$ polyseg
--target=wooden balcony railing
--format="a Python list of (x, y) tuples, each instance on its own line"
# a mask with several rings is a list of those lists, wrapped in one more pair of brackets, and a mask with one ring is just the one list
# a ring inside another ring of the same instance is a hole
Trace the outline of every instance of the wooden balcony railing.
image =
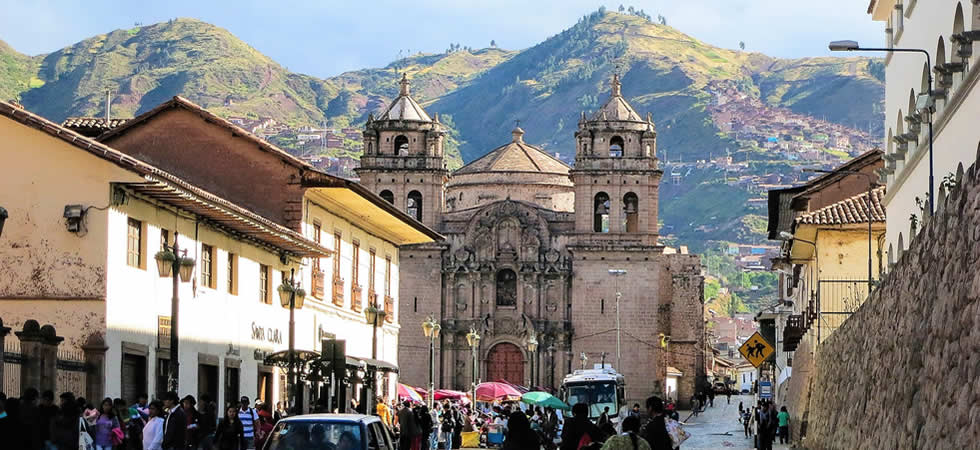
[(351, 309), (356, 312), (362, 312), (362, 289), (360, 285), (354, 284), (351, 290)]
[(323, 299), (325, 294), (325, 273), (322, 271), (313, 270), (312, 275), (312, 295), (319, 299)]
[(390, 296), (384, 296), (384, 302), (385, 322), (392, 323), (394, 319), (394, 299)]
[(333, 282), (332, 301), (334, 305), (339, 306), (344, 306), (344, 280), (340, 278), (335, 278)]

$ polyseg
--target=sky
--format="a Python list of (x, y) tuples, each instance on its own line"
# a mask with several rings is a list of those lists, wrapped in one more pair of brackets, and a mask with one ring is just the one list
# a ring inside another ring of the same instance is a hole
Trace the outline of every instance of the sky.
[[(615, 11), (621, 3), (584, 0), (264, 0), (182, 0), (150, 1), (116, 0), (0, 0), (0, 37), (19, 52), (34, 55), (51, 52), (94, 35), (140, 23), (147, 25), (179, 17), (192, 17), (221, 26), (292, 71), (324, 78), (350, 70), (384, 66), (404, 54), (443, 52), (451, 42), (480, 49), (494, 39), (500, 48), (525, 49), (575, 24), (576, 20), (603, 5)], [(701, 40), (720, 47), (734, 48), (743, 40), (747, 50), (780, 57), (828, 56), (827, 43), (832, 40), (851, 39), (866, 45), (884, 46), (883, 25), (866, 15), (866, 0), (824, 0), (817, 2), (792, 0), (638, 0), (621, 4), (643, 10), (652, 17), (666, 16), (667, 24)]]

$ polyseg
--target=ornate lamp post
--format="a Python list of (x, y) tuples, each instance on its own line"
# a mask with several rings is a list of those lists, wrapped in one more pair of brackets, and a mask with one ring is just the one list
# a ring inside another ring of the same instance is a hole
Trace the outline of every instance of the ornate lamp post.
[(287, 389), (292, 414), (301, 414), (303, 409), (296, 390), (297, 380), (296, 366), (297, 366), (295, 346), (295, 309), (302, 309), (304, 302), (306, 293), (299, 282), (295, 281), (294, 274), (294, 269), (290, 269), (290, 280), (284, 280), (278, 289), (282, 306), (290, 311), (289, 326), (288, 359)]
[[(366, 320), (372, 327), (372, 351), (371, 355), (372, 359), (377, 359), (377, 328), (383, 326), (386, 315), (386, 312), (377, 308), (373, 303), (364, 310)], [(376, 373), (371, 373), (372, 383), (371, 381), (372, 397), (377, 395), (378, 390)], [(366, 401), (370, 402), (373, 398), (367, 398)]]
[(424, 336), (429, 339), (429, 384), (427, 404), (430, 410), (433, 406), (434, 392), (434, 344), (439, 335), (441, 328), (439, 322), (430, 315), (422, 324)]
[(539, 343), (538, 342), (535, 332), (531, 330), (526, 340), (526, 346), (527, 346), (530, 363), (530, 373), (529, 388), (533, 390), (535, 382), (535, 376), (534, 370), (535, 366), (536, 352)]
[[(175, 230), (172, 247), (164, 243), (162, 249), (154, 255), (160, 277), (172, 277), (172, 290), (170, 332), (170, 355), (168, 385), (168, 391), (179, 392), (179, 329), (178, 325), (179, 311), (179, 286), (178, 275), (180, 281), (189, 282), (196, 264), (194, 259), (186, 256), (186, 249), (180, 249), (178, 245), (178, 234)], [(5, 211), (1, 211), (0, 217), (5, 216)], [(0, 222), (0, 228), (2, 228), (2, 222)]]
[(467, 342), (471, 349), (472, 365), (471, 384), (473, 405), (475, 406), (476, 400), (476, 388), (478, 384), (478, 372), (479, 374), (478, 360), (477, 356), (478, 354), (481, 337), (475, 329), (471, 328), (470, 332), (466, 336)]

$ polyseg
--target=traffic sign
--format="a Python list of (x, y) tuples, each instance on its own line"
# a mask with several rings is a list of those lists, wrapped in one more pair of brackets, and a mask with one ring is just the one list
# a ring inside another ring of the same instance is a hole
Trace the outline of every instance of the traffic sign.
[(761, 381), (759, 384), (759, 395), (760, 399), (768, 399), (766, 400), (772, 399), (772, 385), (770, 381)]
[(758, 367), (774, 353), (774, 348), (770, 343), (765, 340), (759, 332), (755, 332), (739, 349), (740, 354), (755, 367)]

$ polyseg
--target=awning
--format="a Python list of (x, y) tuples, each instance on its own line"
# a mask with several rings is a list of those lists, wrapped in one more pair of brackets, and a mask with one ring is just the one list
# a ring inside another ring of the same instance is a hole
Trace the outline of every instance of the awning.
[(397, 366), (385, 361), (368, 358), (356, 357), (348, 355), (346, 359), (348, 367), (357, 368), (364, 367), (371, 368), (383, 372), (398, 373), (399, 371)]
[(678, 369), (677, 368), (668, 366), (667, 369), (667, 376), (672, 376), (681, 377), (683, 376), (683, 372), (682, 372)]

